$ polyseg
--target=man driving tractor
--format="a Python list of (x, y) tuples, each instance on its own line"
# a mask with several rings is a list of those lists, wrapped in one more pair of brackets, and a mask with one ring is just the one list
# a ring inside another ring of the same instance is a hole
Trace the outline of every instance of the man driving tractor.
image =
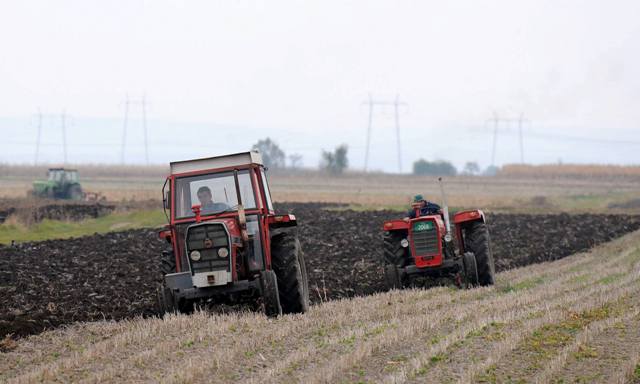
[(414, 207), (417, 205), (420, 210), (420, 216), (432, 215), (435, 214), (441, 214), (441, 208), (439, 205), (425, 200), (422, 195), (419, 194), (414, 197), (412, 208), (408, 212), (407, 217), (404, 218), (404, 221), (408, 221), (412, 219), (416, 218), (416, 210)]
[(199, 200), (201, 205), (201, 209), (203, 213), (209, 213), (213, 212), (224, 211), (230, 207), (226, 203), (218, 202), (213, 202), (212, 198), (212, 194), (210, 188), (205, 186), (199, 188), (197, 192), (197, 196)]

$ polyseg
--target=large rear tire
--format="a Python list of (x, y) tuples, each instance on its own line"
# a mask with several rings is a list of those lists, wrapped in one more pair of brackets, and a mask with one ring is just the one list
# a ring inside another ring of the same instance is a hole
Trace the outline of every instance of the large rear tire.
[(260, 282), (265, 314), (270, 317), (276, 317), (283, 314), (283, 310), (280, 301), (280, 297), (278, 287), (278, 280), (273, 270), (265, 270), (260, 272)]
[(74, 184), (69, 188), (68, 195), (71, 200), (78, 201), (83, 199), (83, 194), (80, 185)]
[(271, 247), (272, 267), (277, 277), (278, 289), (283, 313), (304, 313), (308, 311), (309, 307), (309, 296), (308, 279), (304, 257), (297, 235), (296, 230), (279, 230), (272, 235), (271, 240)]
[(392, 264), (398, 267), (404, 267), (407, 262), (407, 249), (401, 246), (401, 240), (406, 238), (406, 233), (398, 231), (391, 231), (389, 232), (385, 232), (383, 236), (383, 248), (384, 258), (387, 264)]
[(465, 249), (475, 255), (478, 270), (479, 284), (483, 286), (493, 285), (495, 282), (495, 265), (490, 246), (490, 236), (486, 224), (478, 221), (468, 224), (465, 228)]

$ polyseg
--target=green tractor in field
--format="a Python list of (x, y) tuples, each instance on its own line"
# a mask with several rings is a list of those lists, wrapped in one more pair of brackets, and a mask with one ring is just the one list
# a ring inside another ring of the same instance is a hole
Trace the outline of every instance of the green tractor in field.
[(74, 200), (84, 200), (84, 195), (78, 177), (78, 173), (76, 169), (53, 168), (48, 169), (48, 177), (46, 181), (42, 180), (34, 181), (33, 186), (32, 195), (39, 198), (63, 199)]

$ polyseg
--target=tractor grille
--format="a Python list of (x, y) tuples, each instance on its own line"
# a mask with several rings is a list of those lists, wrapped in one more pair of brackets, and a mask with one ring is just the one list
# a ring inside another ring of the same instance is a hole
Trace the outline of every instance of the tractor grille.
[(418, 231), (413, 231), (413, 239), (416, 255), (414, 256), (430, 255), (439, 253), (439, 242), (438, 231), (433, 224), (430, 229)]
[[(203, 224), (192, 226), (187, 230), (187, 252), (192, 274), (196, 273), (225, 270), (230, 271), (231, 250), (229, 246), (229, 237), (224, 225), (220, 223), (213, 223), (209, 224)], [(191, 260), (190, 253), (195, 250), (200, 251), (201, 259), (197, 261)], [(228, 255), (225, 257), (218, 256), (218, 250), (225, 247), (228, 251)]]

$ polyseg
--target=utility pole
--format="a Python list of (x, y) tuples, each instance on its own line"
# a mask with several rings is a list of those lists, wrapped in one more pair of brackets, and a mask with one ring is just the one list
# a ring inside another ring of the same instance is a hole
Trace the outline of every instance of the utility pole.
[(499, 119), (497, 112), (494, 111), (494, 116), (493, 120), (494, 122), (493, 143), (492, 147), (491, 166), (494, 167), (495, 165), (496, 148), (498, 131)]
[(147, 110), (146, 94), (143, 94), (142, 99), (130, 99), (128, 93), (125, 97), (124, 108), (124, 116), (122, 137), (121, 150), (121, 163), (125, 165), (125, 158), (127, 134), (129, 119), (129, 110), (131, 105), (139, 105), (141, 109), (142, 120), (143, 136), (145, 152), (145, 159), (147, 166), (149, 163), (148, 140), (147, 120), (146, 116)]
[(368, 100), (362, 103), (368, 105), (369, 110), (368, 119), (366, 145), (364, 171), (367, 172), (368, 170), (370, 147), (374, 108), (378, 106), (384, 107), (387, 106), (392, 106), (394, 109), (394, 116), (397, 146), (398, 166), (398, 171), (402, 173), (402, 164), (401, 159), (402, 159), (400, 135), (399, 114), (399, 106), (408, 106), (408, 104), (399, 101), (399, 94), (393, 101), (375, 100), (374, 101), (370, 93)]
[(40, 143), (41, 139), (42, 123), (42, 113), (40, 109), (41, 108), (38, 108), (37, 119), (37, 132), (36, 149), (35, 154), (34, 165), (37, 165), (39, 159)]
[(63, 150), (64, 161), (63, 164), (66, 165), (67, 163), (67, 150), (66, 129), (66, 119), (65, 112), (63, 109), (61, 116), (61, 128), (62, 132)]
[(520, 151), (520, 160), (521, 164), (524, 164), (524, 159), (523, 138), (523, 133), (522, 128), (524, 116), (525, 115), (522, 111), (518, 120), (519, 139)]
[(500, 124), (501, 122), (510, 124), (516, 122), (518, 123), (518, 130), (520, 153), (520, 162), (524, 165), (524, 143), (523, 124), (530, 121), (524, 118), (524, 112), (520, 112), (518, 119), (506, 118), (500, 118), (495, 110), (493, 113), (494, 117), (485, 122), (493, 122), (494, 126), (493, 131), (493, 139), (491, 159), (491, 166), (495, 166), (495, 159), (497, 151), (497, 139), (500, 129)]
[(123, 131), (122, 135), (121, 152), (121, 162), (124, 166), (125, 160), (125, 154), (126, 140), (127, 134), (128, 120), (129, 104), (129, 100), (128, 93), (125, 97), (124, 110), (124, 114)]
[(402, 167), (401, 144), (400, 137), (399, 114), (399, 95), (396, 95), (394, 106), (395, 123), (396, 131), (397, 146), (398, 164), (398, 169), (399, 173), (402, 173)]
[(142, 116), (143, 122), (142, 120), (144, 135), (145, 159), (146, 165), (149, 165), (148, 143), (147, 127), (146, 120), (146, 94), (143, 94), (142, 101)]
[(368, 119), (367, 134), (366, 141), (365, 158), (364, 171), (366, 172), (368, 169), (369, 154), (370, 146), (370, 142), (372, 126), (373, 116), (373, 102), (372, 97), (370, 92), (368, 98), (368, 104), (369, 108)]

